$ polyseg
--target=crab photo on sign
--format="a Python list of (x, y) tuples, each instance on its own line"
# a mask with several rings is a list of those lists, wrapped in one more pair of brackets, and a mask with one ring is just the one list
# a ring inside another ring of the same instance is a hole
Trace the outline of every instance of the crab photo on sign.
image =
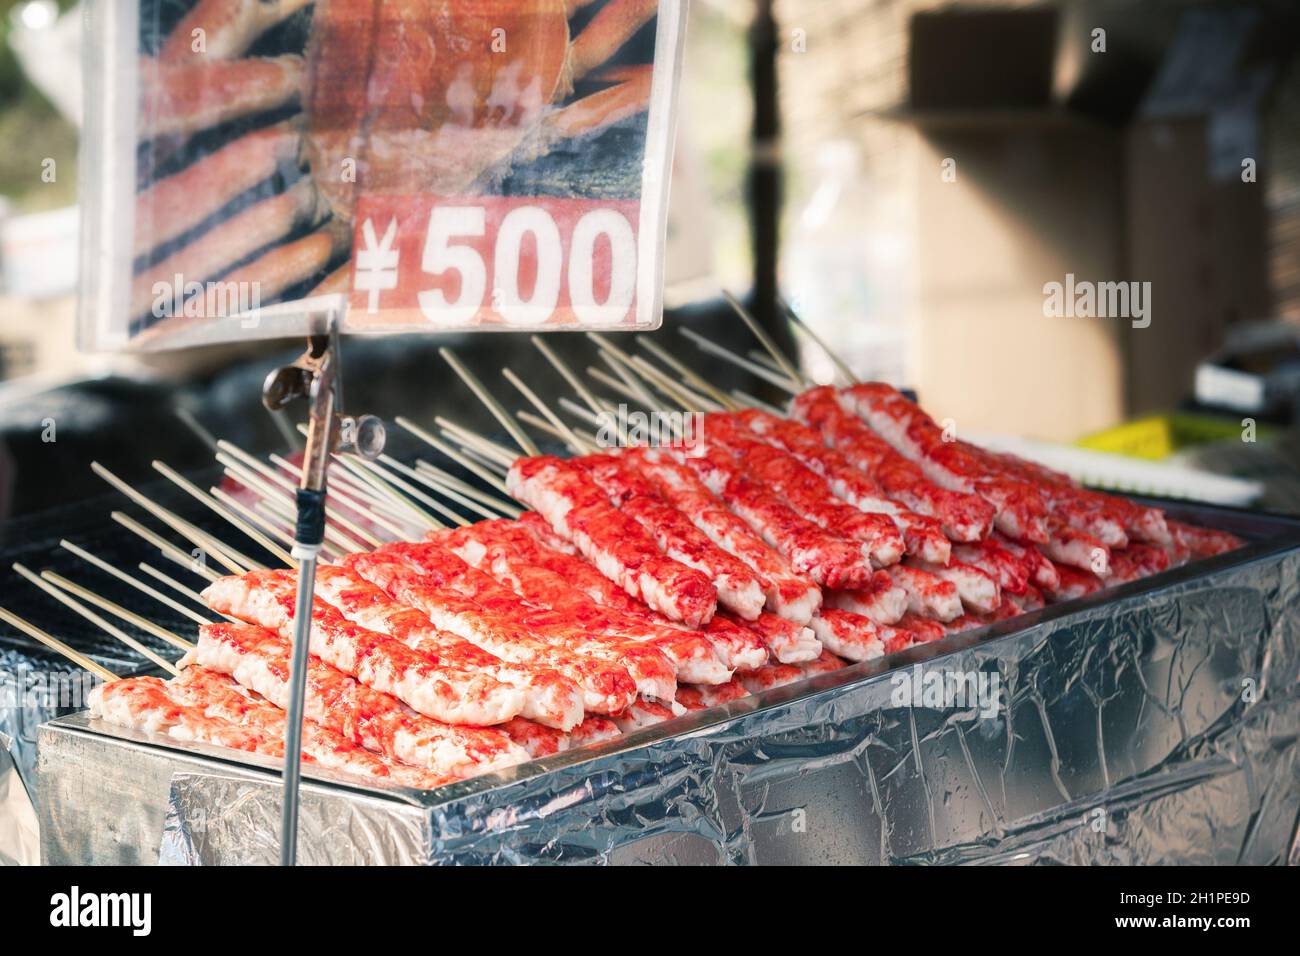
[[(362, 332), (562, 326), (647, 328), (657, 326), (665, 196), (680, 40), (680, 10), (652, 0), (138, 0), (138, 50), (105, 54), (135, 70), (133, 229), (123, 276), (99, 269), (97, 302), (113, 302), (114, 316), (97, 320), (85, 344), (164, 349), (206, 323), (242, 315), (231, 333), (256, 334), (258, 316), (348, 307), (343, 329)], [(127, 6), (100, 2), (94, 14), (119, 19)], [(115, 149), (111, 121), (100, 135), (98, 149)], [(106, 217), (110, 202), (92, 202), (91, 216)], [(100, 245), (117, 228), (100, 218)]]

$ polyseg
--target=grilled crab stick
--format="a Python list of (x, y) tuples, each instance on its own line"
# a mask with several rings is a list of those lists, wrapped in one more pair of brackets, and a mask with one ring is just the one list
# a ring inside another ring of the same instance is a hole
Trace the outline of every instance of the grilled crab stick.
[[(669, 620), (628, 595), (591, 565), (574, 554), (567, 554), (548, 546), (545, 532), (550, 530), (535, 512), (527, 512), (516, 521), (481, 522), (464, 531), (473, 532), (482, 529), (516, 558), (531, 566), (545, 569), (560, 576), (572, 587), (601, 607), (618, 612), (641, 628), (630, 632), (632, 636), (644, 635), (676, 660), (695, 659), (698, 655), (693, 643), (702, 639), (727, 670), (754, 668), (766, 662), (766, 651), (756, 634), (729, 624), (724, 628), (714, 627), (720, 620), (716, 615), (704, 632), (694, 631)], [(679, 678), (688, 682), (705, 683), (685, 676), (679, 667)]]
[(824, 588), (860, 587), (869, 579), (872, 570), (859, 545), (834, 535), (803, 517), (764, 485), (749, 476), (735, 457), (721, 448), (714, 446), (699, 454), (674, 453), (678, 460), (692, 469), (710, 490), (725, 502), (732, 511), (747, 522), (771, 546), (784, 555), (796, 571), (807, 575)]
[(1082, 488), (1067, 476), (1040, 464), (1010, 455), (999, 455), (981, 450), (981, 454), (1017, 475), (1037, 482), (1048, 496), (1050, 507), (1071, 524), (1099, 538), (1110, 547), (1123, 547), (1127, 538), (1164, 545), (1171, 539), (1166, 517), (1160, 509), (1141, 505), (1122, 497), (1108, 495)]
[(887, 515), (904, 535), (907, 553), (932, 563), (946, 565), (951, 555), (951, 544), (937, 519), (918, 514), (889, 499), (884, 490), (865, 472), (854, 466), (843, 453), (826, 445), (818, 432), (799, 422), (780, 418), (757, 409), (734, 413), (735, 419), (756, 435), (790, 454), (825, 480), (830, 493), (865, 512)]
[[(557, 549), (559, 542), (541, 517), (535, 512), (527, 512), (518, 519), (483, 522), (459, 530), (476, 542), (490, 540), (510, 549), (511, 554), (529, 565), (553, 572), (601, 607), (619, 612), (650, 630), (628, 632), (638, 640), (648, 637), (679, 665), (679, 680), (694, 682), (681, 671), (684, 660), (695, 660), (700, 654), (693, 644), (702, 639), (710, 645), (714, 654), (727, 670), (752, 669), (767, 662), (767, 651), (757, 634), (715, 616), (704, 632), (693, 631), (670, 621), (631, 597), (587, 562), (576, 555)], [(463, 558), (472, 564), (483, 558), (467, 546)]]
[(952, 491), (929, 480), (917, 464), (899, 453), (855, 415), (841, 407), (836, 391), (827, 385), (805, 391), (791, 401), (791, 416), (820, 433), (825, 443), (839, 451), (853, 466), (866, 473), (881, 486), (889, 498), (920, 514), (932, 517), (941, 522), (945, 535), (953, 541), (968, 542), (980, 540), (988, 535), (996, 515), (996, 508), (978, 496)]
[[(169, 694), (186, 704), (202, 708), (205, 714), (241, 727), (249, 727), (266, 734), (278, 756), (284, 755), (285, 712), (242, 688), (228, 676), (193, 664), (167, 684)], [(456, 780), (457, 776), (406, 765), (353, 744), (343, 736), (310, 720), (303, 721), (302, 752), (304, 761), (323, 768), (423, 789), (431, 789)]]
[(820, 589), (814, 581), (796, 572), (786, 558), (769, 545), (712, 493), (695, 472), (663, 452), (646, 449), (626, 449), (623, 455), (636, 464), (642, 475), (654, 484), (662, 497), (690, 519), (692, 523), (720, 548), (742, 561), (758, 575), (763, 586), (767, 609), (798, 624), (806, 624), (821, 605), (822, 597)]
[(671, 619), (697, 628), (706, 625), (716, 610), (717, 594), (707, 576), (662, 554), (653, 538), (633, 519), (621, 513), (580, 467), (546, 455), (516, 460), (508, 472), (507, 485), (511, 494), (540, 513), (557, 533), (574, 544), (585, 557), (630, 594)]
[(663, 500), (650, 482), (635, 471), (631, 464), (613, 455), (591, 455), (571, 461), (583, 468), (594, 482), (608, 495), (614, 505), (637, 521), (655, 540), (660, 549), (669, 557), (709, 576), (717, 592), (719, 605), (748, 621), (756, 620), (765, 603), (762, 581), (747, 565), (718, 547), (680, 511)]
[[(421, 714), (449, 723), (492, 725), (519, 715), (524, 708), (524, 693), (517, 687), (503, 683), (488, 675), (457, 668), (439, 658), (421, 654), (392, 639), (349, 622), (333, 608), (317, 599), (313, 607), (309, 648), (319, 658), (376, 690), (391, 694)], [(255, 571), (243, 576), (217, 579), (202, 594), (215, 611), (276, 631), (289, 640), (293, 639), (296, 575), (291, 571)]]
[(862, 554), (874, 568), (897, 563), (904, 551), (903, 538), (891, 519), (885, 515), (861, 512), (836, 497), (824, 478), (804, 465), (794, 456), (765, 442), (724, 413), (706, 416), (705, 429), (709, 442), (729, 451), (749, 474), (785, 500), (800, 516), (840, 537), (860, 543)]
[[(955, 582), (942, 578), (931, 570), (906, 564), (896, 566), (885, 571), (906, 594), (906, 609), (913, 613), (946, 621), (959, 617), (963, 612), (962, 599)], [(849, 606), (838, 602), (837, 606)]]
[[(406, 712), (397, 698), (366, 687), (337, 669), (314, 658), (309, 658), (305, 716), (318, 724), (347, 738), (350, 742), (413, 766), (461, 776), (507, 766), (529, 759), (527, 753), (499, 731), (478, 727), (457, 727)], [(274, 631), (260, 627), (217, 623), (201, 627), (194, 658), (201, 666), (229, 676), (279, 707), (287, 709), (289, 697), (290, 643)]]
[(380, 548), (376, 553), (398, 557), (439, 587), (452, 590), (474, 601), (501, 623), (525, 628), (536, 637), (580, 655), (623, 667), (643, 696), (670, 702), (675, 697), (676, 679), (673, 663), (656, 648), (640, 642), (601, 632), (589, 632), (561, 614), (530, 604), (486, 574), (471, 567), (446, 548), (433, 543), (393, 543)]
[(926, 477), (951, 490), (976, 494), (988, 501), (997, 509), (996, 524), (1000, 531), (1017, 540), (1045, 543), (1048, 539), (1047, 519), (1048, 509), (1035, 487), (1022, 481), (1007, 478), (1002, 472), (986, 464), (959, 442), (949, 440), (929, 416), (895, 389), (881, 383), (866, 383), (841, 390), (836, 396), (844, 410), (858, 416), (896, 450), (919, 465)]
[(713, 645), (701, 634), (653, 624), (644, 619), (603, 607), (572, 584), (562, 574), (527, 562), (505, 541), (493, 540), (491, 525), (498, 522), (486, 522), (450, 531), (432, 532), (428, 537), (451, 550), (472, 567), (486, 573), (530, 603), (567, 616), (573, 623), (589, 630), (643, 642), (660, 650), (672, 661), (679, 680), (694, 683), (719, 684), (729, 681), (733, 672), (719, 660)]
[(161, 733), (180, 741), (208, 743), (218, 746), (275, 757), (284, 757), (283, 739), (277, 740), (265, 731), (237, 725), (206, 714), (201, 706), (184, 702), (164, 681), (154, 677), (136, 677), (101, 684), (92, 689), (88, 698), (88, 708), (91, 715), (114, 725), (150, 733)]
[(535, 637), (525, 627), (509, 621), (505, 623), (472, 600), (435, 584), (404, 561), (392, 555), (358, 554), (345, 559), (344, 566), (375, 584), (401, 603), (421, 610), (438, 629), (451, 632), (504, 660), (520, 664), (538, 665), (554, 669), (577, 684), (582, 691), (584, 708), (587, 712), (606, 715), (620, 713), (636, 697), (637, 687), (624, 667), (580, 655), (567, 648)]
[(523, 717), (563, 731), (571, 730), (583, 720), (584, 712), (582, 691), (574, 681), (547, 667), (505, 661), (459, 636), (435, 627), (426, 614), (396, 601), (380, 588), (354, 572), (340, 567), (322, 565), (317, 568), (316, 593), (318, 597), (337, 608), (346, 618), (362, 626), (392, 637), (418, 653), (454, 660), (466, 668), (519, 688), (524, 694)]
[[(276, 710), (270, 705), (253, 701), (231, 704), (240, 694), (230, 679), (192, 666), (179, 678), (166, 683), (155, 677), (128, 678), (101, 685), (92, 690), (88, 702), (91, 715), (115, 725), (152, 733), (161, 733), (180, 741), (206, 743), (283, 760), (284, 752), (283, 721), (277, 723), (265, 712)], [(415, 768), (393, 765), (311, 722), (304, 721), (302, 759), (304, 763), (348, 772), (363, 777), (390, 779), (407, 785), (432, 788), (452, 779)], [(246, 720), (250, 710), (261, 716), (259, 720)]]

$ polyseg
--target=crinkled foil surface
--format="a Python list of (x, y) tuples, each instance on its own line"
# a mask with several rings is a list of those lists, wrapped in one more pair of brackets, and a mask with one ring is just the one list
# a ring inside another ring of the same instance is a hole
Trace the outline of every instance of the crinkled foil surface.
[[(494, 786), (471, 783), (426, 797), (422, 806), (317, 786), (304, 798), (300, 856), (307, 863), (950, 863), (1300, 863), (1300, 552), (1294, 548), (1235, 563), (1225, 562), (1153, 590), (1132, 587), (1074, 612), (931, 649), (886, 673), (863, 665), (727, 708), (727, 719), (658, 740), (654, 728), (614, 752)], [(280, 795), (274, 783), (251, 774), (198, 771), (169, 774), (157, 826), (164, 863), (273, 862), (276, 853)], [(907, 703), (902, 688), (931, 686), (942, 679), (983, 675), (986, 688), (998, 687), (1000, 708), (987, 707), (988, 699)]]

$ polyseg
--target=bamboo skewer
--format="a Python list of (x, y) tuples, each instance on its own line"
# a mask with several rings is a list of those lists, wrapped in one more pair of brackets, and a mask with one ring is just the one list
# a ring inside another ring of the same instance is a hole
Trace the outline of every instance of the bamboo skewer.
[[(292, 534), (285, 531), (284, 526), (275, 523), (268, 517), (223, 491), (217, 487), (210, 487), (209, 492), (216, 500), (265, 532), (275, 537), (281, 545), (293, 546)], [(258, 498), (258, 504), (262, 503), (263, 499)]]
[(748, 312), (734, 296), (724, 290), (722, 294), (725, 300), (742, 319), (755, 337), (776, 362), (787, 379), (796, 386), (805, 387), (812, 384), (799, 371), (789, 359), (778, 349), (773, 341), (752, 314)]
[(116, 674), (39, 628), (0, 606), (0, 618), (11, 626), (93, 674), (108, 682), (113, 682), (120, 679)]
[(148, 499), (97, 462), (92, 462), (91, 467), (94, 472), (124, 494), (132, 501), (204, 551), (212, 554), (215, 559), (233, 573), (242, 574), (246, 569), (238, 564), (233, 556), (229, 556), (216, 543), (215, 539), (173, 513)]
[(724, 410), (733, 411), (740, 407), (735, 400), (707, 381), (673, 356), (651, 339), (643, 338), (638, 340), (638, 344), (653, 355), (662, 363), (679, 375), (698, 392), (708, 396)]
[(482, 517), (496, 517), (498, 513), (488, 508), (477, 499), (464, 494), (455, 488), (416, 468), (412, 468), (394, 460), (392, 467), (416, 482)]
[(51, 583), (18, 562), (11, 565), (15, 571), (31, 583), (76, 613), (110, 633), (154, 664), (175, 675), (180, 674), (174, 664), (118, 629)]
[(599, 428), (605, 423), (603, 418), (604, 412), (592, 412), (582, 405), (573, 401), (566, 396), (561, 396), (558, 400), (558, 404), (576, 418), (580, 418), (593, 427)]
[[(200, 604), (204, 604), (202, 596), (198, 593), (180, 583), (173, 584), (179, 592)], [(234, 617), (227, 619), (239, 623)]]
[(430, 486), (445, 493), (456, 492), (484, 506), (501, 511), (503, 506), (507, 508), (515, 507), (491, 494), (466, 483), (448, 472), (422, 459), (416, 459), (414, 466), (415, 470)]
[[(508, 494), (504, 482), (508, 469), (503, 466), (494, 458), (489, 458), (479, 451), (467, 445), (456, 443), (460, 454), (476, 463), (480, 467), (496, 478), (501, 490)], [(451, 438), (450, 433), (444, 433), (444, 437)]]
[[(180, 636), (105, 599), (95, 593), (63, 579), (59, 575), (46, 571), (41, 576), (49, 581), (134, 624), (145, 629), (186, 653), (194, 649), (195, 645)], [(83, 615), (116, 639), (153, 660), (175, 676), (179, 676), (179, 669), (169, 662), (153, 657), (147, 649), (142, 647), (118, 629), (89, 612)], [(148, 592), (152, 591), (148, 586), (128, 575), (123, 574), (124, 580)], [(171, 599), (155, 592), (152, 595), (169, 606), (176, 604)], [(211, 622), (198, 616), (197, 621), (202, 625)]]
[(69, 580), (54, 572), (46, 570), (40, 574), (43, 579), (71, 594), (161, 639), (182, 651), (186, 652), (193, 649), (194, 644), (182, 638), (152, 621), (121, 606), (76, 583)]
[[(205, 563), (167, 541), (123, 513), (114, 511), (109, 515), (112, 519), (159, 549), (163, 556), (196, 574), (214, 581), (221, 576), (207, 567)], [(215, 553), (200, 548), (201, 553)], [(241, 569), (231, 572), (238, 574), (244, 573)]]
[(609, 375), (605, 370), (589, 365), (585, 370), (589, 377), (615, 392), (621, 397), (638, 405), (642, 405), (642, 398), (629, 386), (624, 382)]
[(402, 416), (398, 416), (395, 420), (399, 426), (403, 428), (482, 480), (503, 493), (508, 494), (504, 483), (495, 475), (480, 466), (475, 462), (466, 458), (442, 440)]
[(172, 410), (177, 418), (208, 447), (215, 452), (216, 448), (216, 441), (212, 435), (197, 419), (189, 410), (177, 405)]
[(676, 381), (639, 356), (633, 356), (631, 369), (667, 397), (682, 404), (685, 409), (695, 411), (716, 411), (725, 410), (723, 406), (693, 391), (681, 383)]
[[(480, 433), (476, 432), (442, 416), (435, 416), (435, 423), (446, 432), (454, 436), (463, 444), (467, 444), (478, 449), (484, 454), (494, 458), (507, 469), (517, 455), (513, 450), (489, 439)], [(538, 454), (534, 451), (525, 454)], [(520, 444), (521, 449), (526, 446)]]
[(702, 351), (724, 360), (775, 386), (795, 396), (801, 389), (784, 376), (712, 342), (691, 329), (683, 327), (678, 331), (691, 341)]
[(850, 385), (859, 384), (859, 380), (852, 370), (829, 346), (811, 326), (782, 298), (778, 296), (777, 303), (786, 313), (791, 321), (792, 325), (809, 337), (831, 361)]
[(142, 581), (113, 566), (107, 562), (63, 538), (59, 545), (93, 566), (144, 593), (199, 625), (209, 623), (209, 619), (205, 618)]
[(398, 493), (385, 478), (366, 469), (350, 456), (344, 455), (334, 455), (333, 460), (359, 480), (368, 484), (379, 494), (383, 495), (393, 504), (408, 512), (410, 516), (409, 520), (426, 530), (440, 529), (444, 526), (429, 514), (416, 506), (411, 500)]
[(593, 412), (597, 413), (601, 411), (600, 403), (596, 397), (572, 370), (550, 347), (539, 335), (533, 335), (529, 339), (554, 368), (577, 393)]
[[(208, 607), (199, 594), (163, 572), (145, 563), (141, 562), (137, 565), (140, 570), (170, 587), (178, 593), (188, 598), (206, 609)], [(240, 623), (235, 617), (217, 612), (213, 612), (231, 622)], [(203, 623), (209, 623), (206, 619)]]
[[(237, 517), (226, 507), (162, 462), (155, 459), (151, 466), (194, 498), (225, 520), (247, 537), (288, 566), (296, 564), (287, 552), (264, 534)], [(264, 569), (266, 565), (241, 557), (242, 562), (251, 569)], [(232, 549), (228, 549), (233, 554), (239, 555)]]
[[(398, 492), (385, 472), (376, 467), (372, 469), (373, 463), (358, 455), (337, 452), (330, 455), (331, 465), (342, 469), (355, 484), (368, 489), (371, 494), (377, 496), (375, 500), (385, 500), (409, 516), (408, 523), (412, 522), (422, 530), (435, 530), (443, 528), (443, 524), (435, 519), (427, 512), (416, 506), (411, 499)], [(300, 426), (301, 431), (306, 434), (306, 426)]]
[[(521, 420), (544, 432), (562, 440), (566, 440), (561, 430), (542, 417), (522, 409), (517, 415)], [(575, 453), (580, 455), (592, 453), (598, 451), (601, 447), (596, 436), (575, 428), (572, 432), (583, 447)]]
[[(340, 504), (401, 539), (409, 535), (409, 530), (396, 522), (408, 522), (405, 510), (400, 510), (378, 497), (377, 493), (369, 490), (362, 494), (353, 494), (351, 481), (339, 480), (350, 474), (340, 467), (330, 469), (330, 482), (327, 501), (327, 515), (359, 543), (372, 548), (381, 546), (383, 542), (329, 505), (328, 498), (333, 498)], [(272, 453), (269, 460), (288, 474), (295, 474), (293, 464)], [(272, 471), (277, 482), (286, 486), (291, 495), (295, 487), (286, 476)]]
[(537, 447), (513, 418), (486, 388), (460, 360), (451, 350), (444, 347), (439, 350), (440, 355), (444, 358), (462, 380), (474, 393), (513, 438), (525, 454), (533, 456), (540, 454)]
[[(292, 502), (296, 489), (296, 483), (263, 462), (229, 442), (224, 440), (218, 443), (225, 455), (217, 454), (217, 460), (226, 466), (228, 470), (232, 467), (231, 456), (236, 458), (247, 468), (240, 468), (246, 473), (250, 468), (285, 492), (285, 496)], [(327, 497), (326, 507), (327, 519), (340, 525), (357, 541), (376, 547), (381, 542), (338, 514), (331, 506)], [(328, 495), (361, 514), (369, 514), (369, 509), (352, 504), (351, 499), (334, 487), (330, 487)], [(297, 476), (301, 472), (285, 459), (273, 454), (270, 459), (290, 475)], [(235, 474), (236, 479), (253, 490), (258, 490), (264, 498), (277, 496), (268, 493), (264, 484), (255, 481), (253, 484)], [(406, 532), (400, 529), (390, 529), (400, 537)], [(296, 520), (296, 510), (290, 521)]]
[(653, 396), (636, 377), (629, 374), (626, 367), (630, 363), (630, 359), (623, 350), (598, 333), (588, 333), (588, 338), (597, 344), (601, 358), (618, 379), (637, 396), (634, 400), (638, 402), (647, 410), (652, 410), (658, 405)]
[(503, 369), (502, 374), (541, 414), (573, 452), (580, 455), (587, 453), (593, 446), (588, 446), (570, 429), (568, 425), (553, 412), (509, 367)]
[[(384, 469), (380, 462), (367, 460), (360, 457), (347, 456), (363, 468), (372, 470), (376, 476), (399, 489), (407, 495), (430, 508), (459, 526), (465, 526), (471, 523), (462, 515), (416, 488), (403, 478), (391, 472), (398, 469), (391, 467)], [(406, 470), (406, 466), (394, 461), (395, 464)]]

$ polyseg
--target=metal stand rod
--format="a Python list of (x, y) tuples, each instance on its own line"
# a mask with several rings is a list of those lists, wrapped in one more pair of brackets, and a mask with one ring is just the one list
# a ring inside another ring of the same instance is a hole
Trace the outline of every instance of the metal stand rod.
[(285, 735), (285, 755), (281, 831), (281, 866), (292, 866), (296, 863), (301, 767), (301, 749), (306, 687), (306, 679), (316, 564), (315, 556), (299, 560), (299, 583), (295, 608), (295, 623), (290, 676), (291, 689)]
[(336, 403), (339, 399), (337, 319), (331, 314), (326, 335), (313, 336), (307, 352), (297, 365), (271, 374), (264, 389), (264, 400), (269, 408), (282, 408), (293, 396), (305, 396), (311, 403), (300, 485), (297, 492), (297, 520), (291, 557), (298, 562), (299, 571), (294, 618), (294, 634), (291, 650), (290, 695), (285, 734), (281, 836), (281, 865), (292, 866), (296, 863), (301, 773), (301, 751), (316, 565), (324, 538), (326, 521), (325, 508), (327, 465), (338, 441), (339, 425), (336, 419)]
[(382, 422), (373, 416), (347, 417), (342, 416), (342, 377), (337, 314), (330, 313), (323, 334), (312, 335), (307, 352), (294, 363), (271, 372), (263, 386), (263, 403), (273, 415), (282, 415), (284, 407), (299, 398), (309, 399), (309, 417), (300, 483), (296, 493), (297, 519), (290, 557), (299, 564), (291, 651), (290, 690), (286, 719), (281, 832), (281, 865), (290, 866), (296, 864), (301, 774), (302, 740), (317, 561), (325, 539), (327, 523), (326, 502), (328, 469), (333, 453), (348, 449), (371, 461), (382, 454), (386, 434)]

